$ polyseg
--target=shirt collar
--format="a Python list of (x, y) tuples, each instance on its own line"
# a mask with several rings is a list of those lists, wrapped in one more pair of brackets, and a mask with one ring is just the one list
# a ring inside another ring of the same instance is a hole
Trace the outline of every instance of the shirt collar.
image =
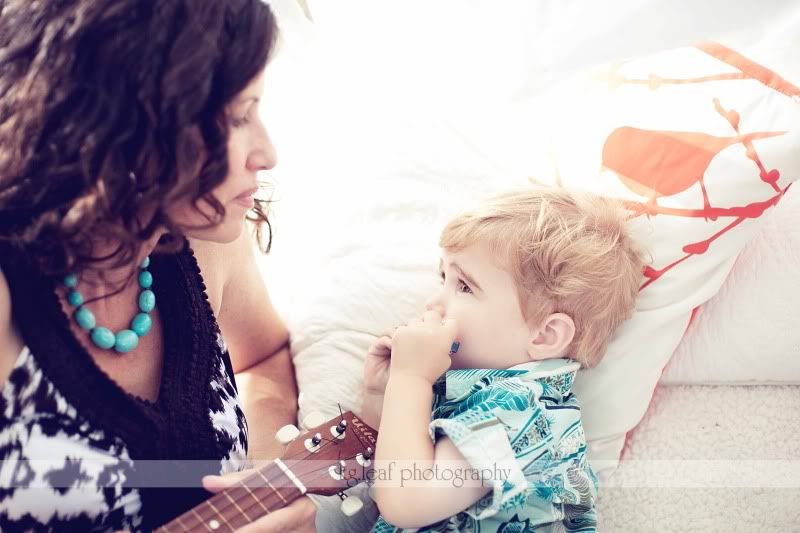
[(485, 378), (491, 381), (513, 377), (522, 377), (526, 379), (541, 380), (557, 390), (563, 395), (568, 393), (571, 388), (575, 376), (581, 364), (574, 360), (565, 358), (552, 358), (539, 361), (532, 361), (516, 365), (506, 369), (462, 369), (448, 370), (434, 385), (434, 391), (441, 396), (443, 392), (447, 401), (462, 399), (471, 393), (473, 386)]

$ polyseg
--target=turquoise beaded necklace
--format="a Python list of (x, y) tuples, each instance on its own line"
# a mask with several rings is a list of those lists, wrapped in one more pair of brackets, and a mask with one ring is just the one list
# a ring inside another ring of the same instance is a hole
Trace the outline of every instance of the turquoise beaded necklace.
[(96, 320), (94, 314), (83, 305), (84, 301), (83, 296), (76, 290), (78, 279), (75, 274), (68, 274), (63, 281), (65, 286), (70, 289), (67, 298), (70, 305), (76, 309), (74, 317), (79, 326), (90, 333), (90, 337), (94, 345), (102, 349), (113, 349), (119, 353), (126, 353), (136, 348), (140, 338), (146, 335), (152, 327), (152, 320), (149, 313), (155, 308), (155, 295), (151, 288), (153, 281), (153, 276), (147, 269), (150, 264), (149, 255), (140, 266), (141, 270), (138, 279), (141, 290), (138, 299), (138, 305), (141, 312), (136, 315), (131, 322), (130, 329), (125, 329), (115, 333), (108, 328), (96, 326)]

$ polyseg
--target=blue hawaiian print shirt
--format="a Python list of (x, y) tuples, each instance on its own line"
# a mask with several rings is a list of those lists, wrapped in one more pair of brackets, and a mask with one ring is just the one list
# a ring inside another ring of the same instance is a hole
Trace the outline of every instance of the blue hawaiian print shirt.
[[(579, 403), (570, 390), (580, 363), (564, 358), (525, 363), (506, 369), (460, 369), (447, 371), (434, 385), (433, 411), (429, 431), (434, 442), (443, 435), (449, 437), (472, 467), (483, 472), (506, 472), (491, 481), (492, 491), (462, 512), (423, 528), (403, 531), (435, 532), (454, 531), (485, 532), (595, 532), (597, 527), (594, 505), (598, 489), (598, 480), (586, 458), (586, 442), (581, 421)], [(372, 533), (394, 533), (400, 530), (379, 517)]]

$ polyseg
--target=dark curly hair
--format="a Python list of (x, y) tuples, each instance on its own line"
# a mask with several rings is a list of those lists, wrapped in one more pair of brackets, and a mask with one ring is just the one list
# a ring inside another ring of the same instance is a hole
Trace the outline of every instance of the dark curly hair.
[[(159, 242), (159, 250), (179, 248), (183, 229), (167, 216), (167, 208), (179, 200), (190, 198), (196, 208), (201, 199), (211, 203), (218, 218), (209, 221), (210, 228), (223, 219), (225, 208), (209, 193), (227, 178), (229, 125), (226, 107), (266, 65), (278, 34), (271, 9), (262, 0), (0, 0), (0, 241), (21, 251), (51, 275), (80, 271), (98, 261), (112, 259), (115, 266), (130, 265), (142, 246), (161, 227), (167, 228), (170, 237)], [(267, 252), (273, 239), (265, 200), (259, 200), (247, 217), (256, 224), (258, 241)], [(92, 256), (92, 242), (98, 237), (120, 243), (113, 254), (101, 258)], [(262, 226), (268, 228), (268, 243), (263, 247)]]

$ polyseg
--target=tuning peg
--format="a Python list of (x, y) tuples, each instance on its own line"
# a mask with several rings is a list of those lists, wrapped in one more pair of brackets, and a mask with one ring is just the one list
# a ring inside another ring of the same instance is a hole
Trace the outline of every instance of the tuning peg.
[(371, 464), (371, 460), (374, 454), (371, 447), (368, 447), (366, 451), (357, 454), (356, 459), (359, 465), (363, 467), (369, 467)]
[(319, 451), (322, 440), (321, 436), (318, 432), (311, 438), (305, 440), (304, 445), (307, 450), (312, 453)]
[[(340, 460), (339, 464), (329, 466), (329, 473), (332, 478), (336, 480), (341, 480), (345, 478), (346, 468), (346, 463)], [(346, 496), (342, 492), (339, 497)]]
[(354, 515), (360, 511), (363, 507), (363, 503), (359, 497), (355, 496), (350, 496), (342, 494), (344, 497), (341, 504), (341, 509), (344, 514), (349, 517)]
[(302, 425), (307, 429), (314, 428), (323, 424), (328, 420), (325, 416), (318, 412), (315, 411), (308, 414), (303, 420)]
[(275, 437), (277, 441), (284, 445), (288, 444), (297, 438), (300, 434), (299, 430), (295, 425), (289, 424), (282, 427), (276, 432)]
[(345, 438), (345, 433), (347, 426), (347, 421), (342, 418), (336, 426), (332, 426), (330, 429), (331, 434), (333, 438), (336, 438), (341, 440)]

